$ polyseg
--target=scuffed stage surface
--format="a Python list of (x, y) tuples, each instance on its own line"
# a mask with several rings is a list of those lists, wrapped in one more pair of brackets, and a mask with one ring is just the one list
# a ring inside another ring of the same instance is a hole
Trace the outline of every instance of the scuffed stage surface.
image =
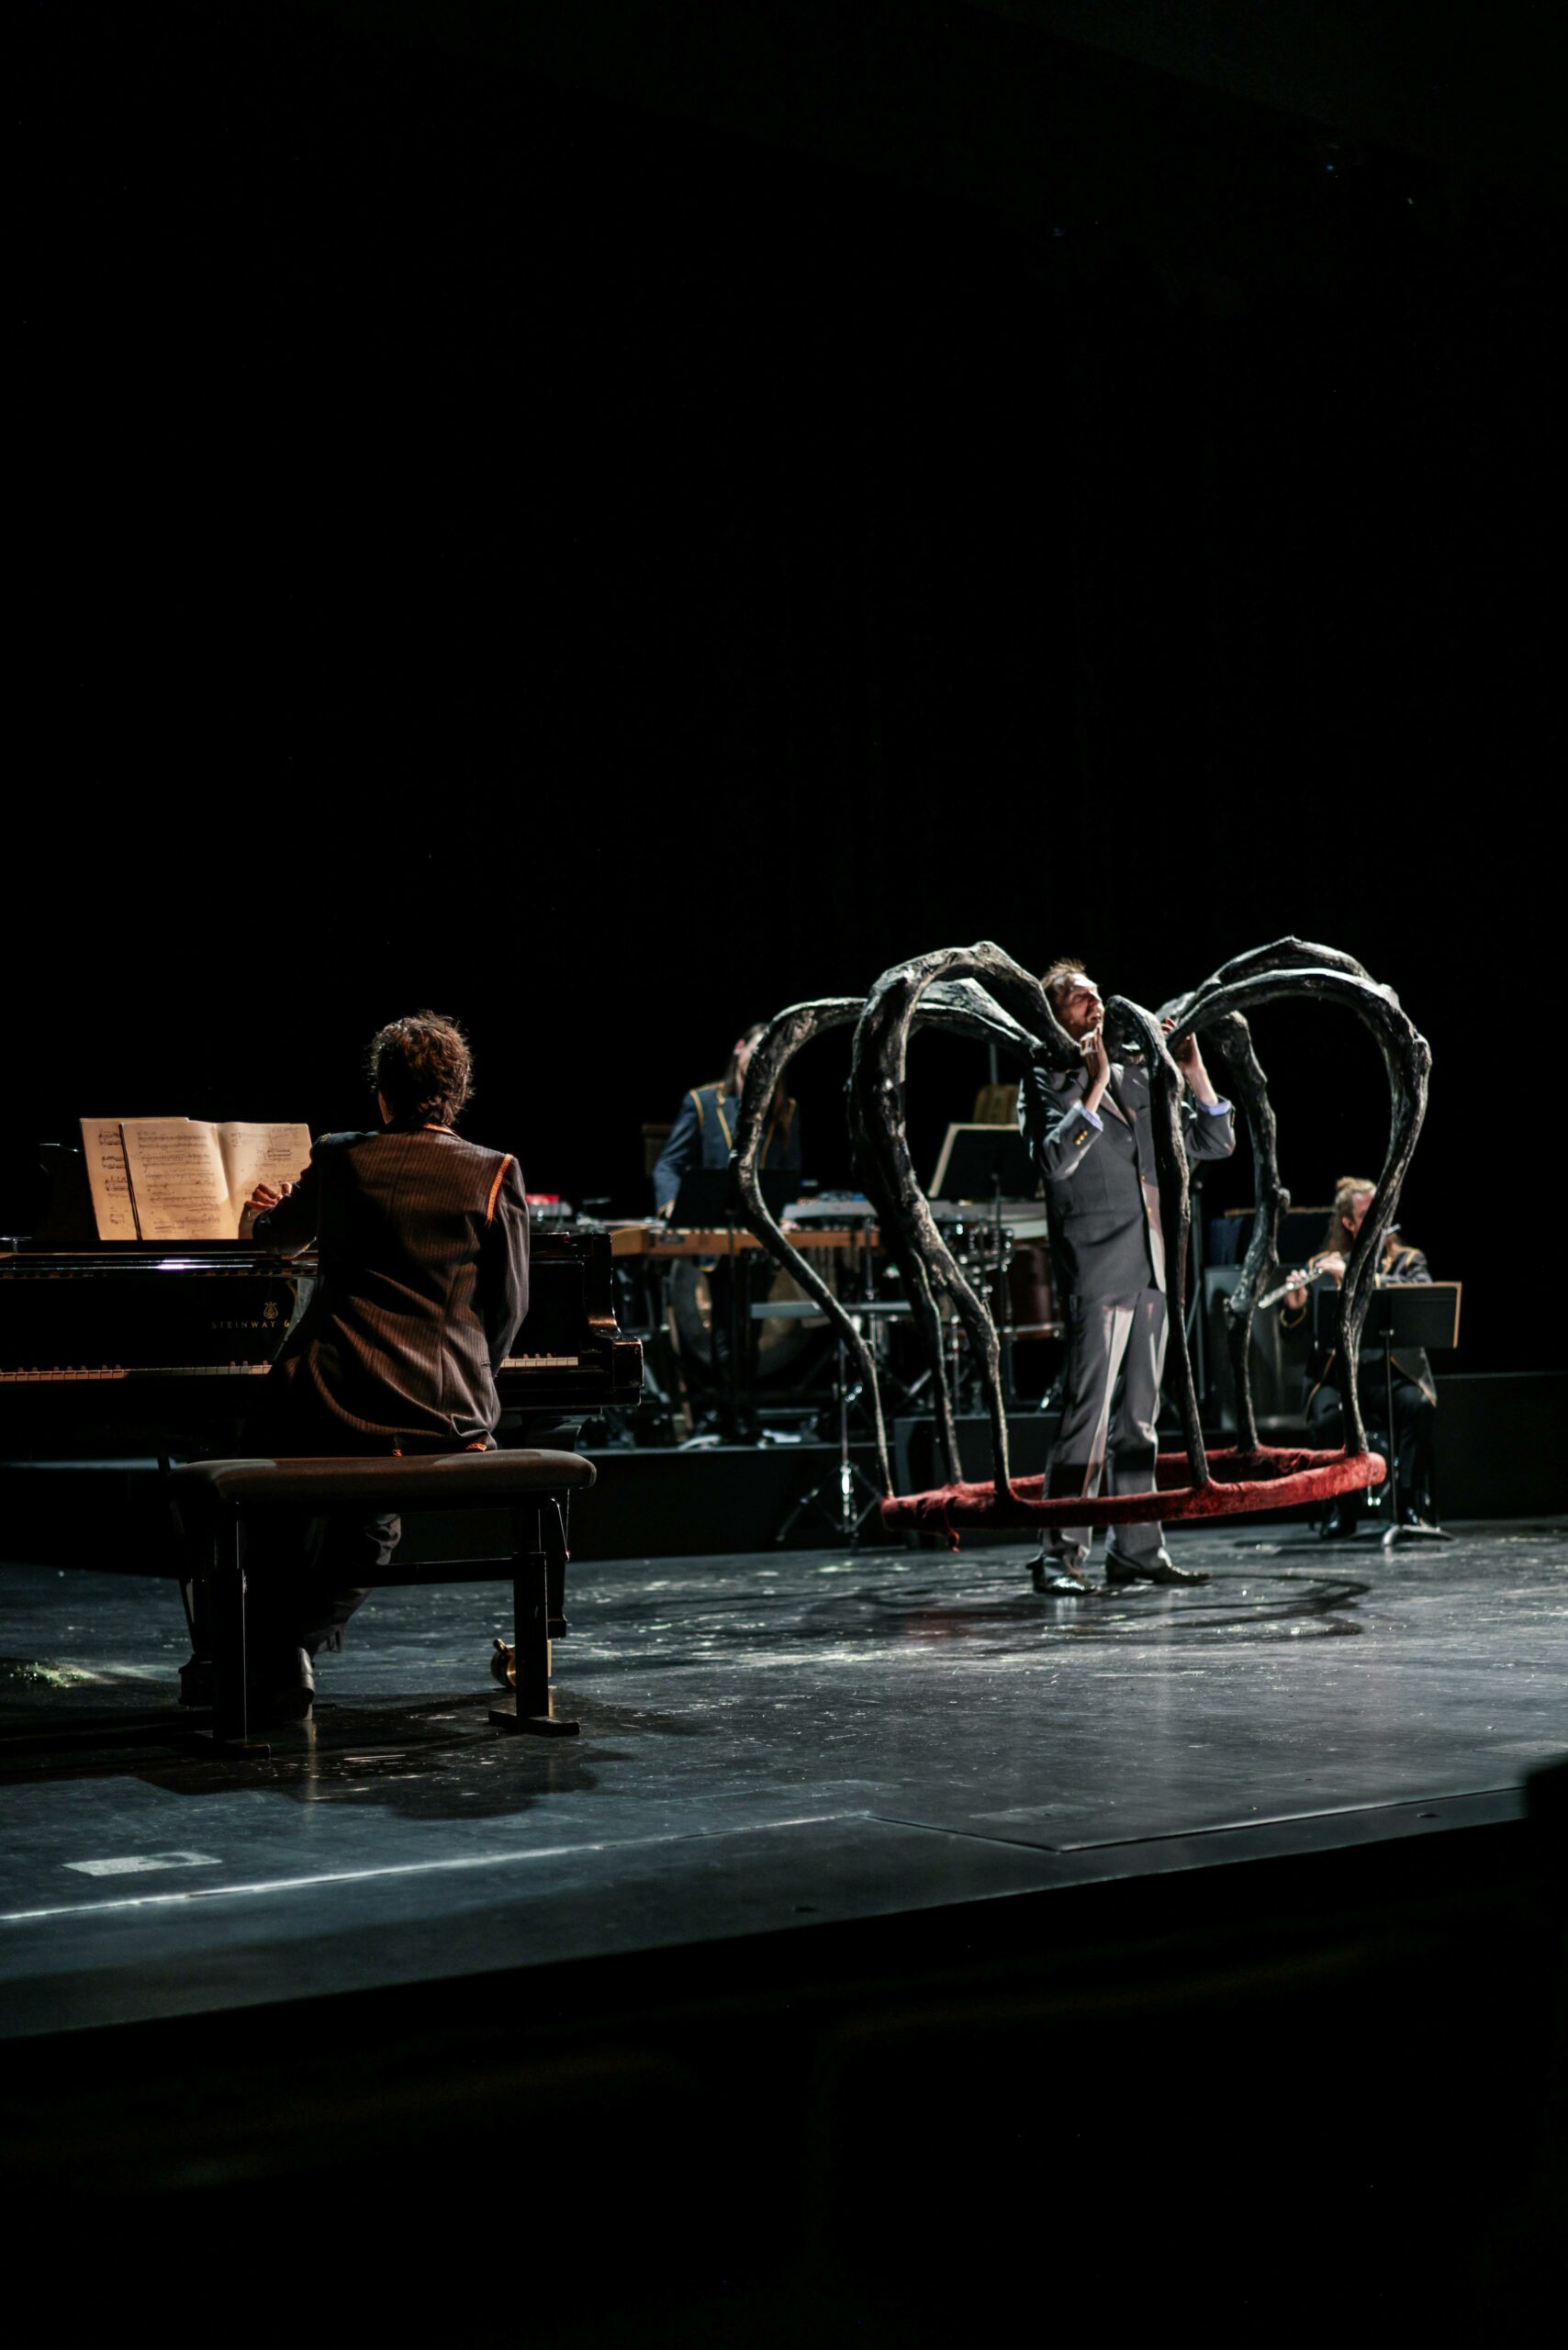
[(0, 1570), (6, 1837), (0, 1950), (7, 2032), (28, 2034), (719, 1940), (1264, 1856), (1432, 1834), (1518, 1816), (1522, 1777), (1562, 1751), (1568, 1638), (1568, 1527), (1557, 1522), (1468, 1528), (1453, 1544), (1395, 1552), (1200, 1529), (1174, 1541), (1181, 1561), (1213, 1569), (1209, 1587), (1047, 1603), (1029, 1591), (1021, 1551), (781, 1553), (588, 1566), (576, 1572), (556, 1671), (563, 1709), (582, 1718), (577, 1741), (508, 1740), (488, 1726), (487, 1651), (510, 1596), (502, 1585), (389, 1591), (364, 1611), (345, 1657), (323, 1659), (314, 1739), (263, 1762), (195, 1756), (164, 1704), (185, 1644), (172, 1585), (35, 1567)]

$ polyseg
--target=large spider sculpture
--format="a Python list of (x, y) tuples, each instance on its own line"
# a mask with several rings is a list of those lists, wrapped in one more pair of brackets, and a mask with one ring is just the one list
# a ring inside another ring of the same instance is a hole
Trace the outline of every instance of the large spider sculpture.
[[(1378, 1262), (1425, 1114), (1431, 1052), (1390, 990), (1339, 950), (1289, 937), (1238, 957), (1156, 1013), (1120, 996), (1105, 1002), (1107, 1044), (1142, 1050), (1148, 1071), (1170, 1299), (1170, 1365), (1185, 1449), (1159, 1457), (1157, 1488), (1144, 1494), (1045, 1496), (1041, 1477), (1012, 1477), (997, 1331), (987, 1304), (950, 1253), (914, 1174), (905, 1130), (906, 1048), (912, 1029), (923, 1024), (991, 1042), (1021, 1062), (1066, 1070), (1081, 1058), (1039, 982), (993, 943), (932, 951), (884, 972), (866, 998), (838, 997), (794, 1005), (777, 1015), (755, 1046), (744, 1089), (730, 1169), (740, 1217), (778, 1263), (823, 1307), (857, 1366), (872, 1415), (887, 1527), (940, 1528), (955, 1541), (959, 1524), (1002, 1520), (1110, 1524), (1229, 1514), (1321, 1498), (1378, 1481), (1385, 1465), (1368, 1447), (1358, 1392), (1358, 1350)], [(1338, 1303), (1335, 1362), (1344, 1416), (1345, 1446), (1333, 1453), (1260, 1446), (1250, 1389), (1250, 1337), (1258, 1296), (1279, 1277), (1278, 1220), (1290, 1200), (1280, 1181), (1274, 1114), (1245, 1013), (1260, 1004), (1293, 997), (1351, 1009), (1374, 1035), (1391, 1092), (1390, 1142), (1374, 1198), (1349, 1257)], [(856, 1169), (901, 1274), (931, 1374), (945, 1485), (927, 1494), (894, 1496), (874, 1356), (853, 1316), (767, 1210), (758, 1181), (759, 1148), (773, 1092), (797, 1052), (822, 1033), (855, 1024), (847, 1104)], [(1249, 1124), (1259, 1206), (1240, 1276), (1225, 1306), (1237, 1401), (1236, 1445), (1204, 1451), (1183, 1315), (1191, 1212), (1174, 1046), (1195, 1032)], [(944, 1301), (962, 1326), (984, 1384), (995, 1473), (989, 1483), (963, 1483), (942, 1337)]]

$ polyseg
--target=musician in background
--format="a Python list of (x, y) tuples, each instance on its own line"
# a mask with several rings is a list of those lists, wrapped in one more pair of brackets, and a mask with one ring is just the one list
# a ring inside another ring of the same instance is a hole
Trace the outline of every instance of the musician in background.
[[(756, 1024), (736, 1041), (722, 1079), (690, 1090), (685, 1096), (653, 1175), (655, 1212), (666, 1217), (672, 1213), (683, 1176), (697, 1169), (723, 1171), (729, 1165), (745, 1079), (756, 1044), (765, 1032), (767, 1024)], [(774, 1092), (756, 1163), (760, 1170), (795, 1172), (801, 1167), (799, 1104), (779, 1087)]]
[[(1398, 1347), (1393, 1349), (1392, 1380), (1393, 1432), (1387, 1428), (1389, 1379), (1383, 1347), (1376, 1342), (1361, 1348), (1360, 1390), (1363, 1416), (1380, 1451), (1394, 1447), (1402, 1520), (1414, 1528), (1428, 1523), (1432, 1508), (1437, 1397), (1434, 1379), (1424, 1348)], [(1298, 1273), (1280, 1310), (1282, 1326), (1299, 1328), (1311, 1310), (1312, 1291), (1336, 1289), (1342, 1283), (1349, 1257), (1376, 1192), (1368, 1179), (1348, 1177), (1338, 1182), (1322, 1247)], [(1334, 1374), (1335, 1348), (1315, 1345), (1308, 1365), (1306, 1415), (1314, 1446), (1336, 1449), (1343, 1444), (1343, 1412)], [(1428, 1283), (1432, 1279), (1423, 1252), (1402, 1242), (1396, 1228), (1384, 1235), (1378, 1277), (1388, 1283)], [(1356, 1530), (1361, 1497), (1360, 1491), (1338, 1497), (1321, 1530), (1327, 1539), (1345, 1539)]]
[[(702, 1410), (701, 1431), (712, 1429), (729, 1440), (748, 1440), (755, 1433), (750, 1395), (756, 1368), (758, 1335), (751, 1316), (751, 1267), (744, 1257), (735, 1264), (719, 1257), (674, 1267), (669, 1279), (706, 1325), (707, 1365), (700, 1350), (683, 1350), (682, 1371)], [(688, 1091), (652, 1176), (655, 1211), (666, 1219), (672, 1215), (684, 1178), (694, 1170), (726, 1171), (738, 1127), (740, 1101), (754, 1049), (767, 1024), (749, 1026), (736, 1041), (722, 1078)], [(758, 1170), (797, 1172), (801, 1166), (801, 1125), (798, 1104), (778, 1086), (766, 1120), (757, 1159)]]
[[(495, 1379), (527, 1311), (529, 1222), (522, 1181), (515, 1158), (463, 1139), (453, 1129), (473, 1090), (469, 1046), (456, 1023), (426, 1011), (382, 1028), (369, 1046), (369, 1072), (381, 1115), (381, 1130), (322, 1136), (299, 1182), (277, 1192), (262, 1183), (247, 1203), (241, 1236), (292, 1254), (315, 1243), (319, 1268), (311, 1300), (269, 1377), (270, 1446), (278, 1456), (367, 1455), (490, 1449), (499, 1412)], [(248, 1632), (252, 1720), (304, 1720), (311, 1707), (316, 1653), (341, 1648), (342, 1629), (390, 1558), (400, 1530), (395, 1516), (354, 1522), (277, 1512), (252, 1538)]]

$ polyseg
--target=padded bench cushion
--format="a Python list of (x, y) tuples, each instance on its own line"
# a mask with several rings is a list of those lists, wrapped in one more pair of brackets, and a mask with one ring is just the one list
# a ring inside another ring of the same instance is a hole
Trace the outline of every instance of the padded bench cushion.
[(172, 1472), (171, 1483), (185, 1505), (218, 1505), (250, 1512), (269, 1506), (305, 1506), (317, 1511), (498, 1508), (548, 1494), (587, 1490), (597, 1481), (593, 1463), (569, 1451), (522, 1449), (436, 1455), (222, 1460), (186, 1463)]

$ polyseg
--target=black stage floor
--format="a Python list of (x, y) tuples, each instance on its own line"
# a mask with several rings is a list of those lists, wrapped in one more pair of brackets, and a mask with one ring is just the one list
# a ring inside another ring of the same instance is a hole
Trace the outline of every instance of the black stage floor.
[[(315, 1732), (264, 1760), (198, 1754), (166, 1704), (185, 1641), (171, 1584), (26, 1565), (1, 1570), (6, 1846), (0, 1910), (7, 2209), (105, 2246), (100, 2287), (173, 2226), (241, 2266), (309, 2223), (378, 2247), (353, 2273), (365, 2331), (487, 2275), (523, 2208), (550, 2216), (525, 2314), (492, 2286), (464, 2302), (463, 2331), (485, 2341), (546, 2320), (581, 2341), (944, 2342), (1035, 2291), (1066, 2322), (1164, 2322), (1176, 2283), (1249, 2327), (1293, 2307), (1336, 2323), (1350, 2289), (1386, 2323), (1523, 2314), (1545, 2274), (1564, 2155), (1561, 1773), (1568, 1639), (1568, 1525), (1471, 1524), (1441, 1548), (1310, 1547), (1290, 1528), (1188, 1532), (1172, 1546), (1211, 1585), (1047, 1603), (1029, 1591), (1020, 1550), (775, 1553), (594, 1564), (576, 1570), (556, 1673), (577, 1740), (510, 1740), (488, 1725), (487, 1651), (510, 1597), (503, 1585), (393, 1589), (369, 1603), (342, 1659), (324, 1659)], [(253, 2333), (270, 2339), (280, 2307), (263, 2295)]]
[(343, 1657), (322, 1660), (316, 1730), (264, 1762), (182, 1752), (179, 1716), (156, 1717), (185, 1650), (174, 1587), (120, 1576), (11, 1567), (3, 1572), (6, 1841), (0, 1888), (6, 2033), (39, 2032), (768, 1932), (1266, 1855), (1332, 1850), (1519, 1817), (1525, 1775), (1563, 1750), (1568, 1657), (1568, 1527), (1540, 1523), (1469, 1528), (1446, 1547), (1308, 1549), (1284, 1534), (1178, 1537), (1177, 1556), (1213, 1571), (1209, 1587), (1047, 1603), (1029, 1591), (1019, 1551), (768, 1554), (591, 1565), (574, 1574), (570, 1636), (555, 1651), (561, 1709), (581, 1718), (577, 1740), (509, 1740), (487, 1724), (489, 1639), (506, 1626), (506, 1586), (390, 1589), (367, 1605)]

